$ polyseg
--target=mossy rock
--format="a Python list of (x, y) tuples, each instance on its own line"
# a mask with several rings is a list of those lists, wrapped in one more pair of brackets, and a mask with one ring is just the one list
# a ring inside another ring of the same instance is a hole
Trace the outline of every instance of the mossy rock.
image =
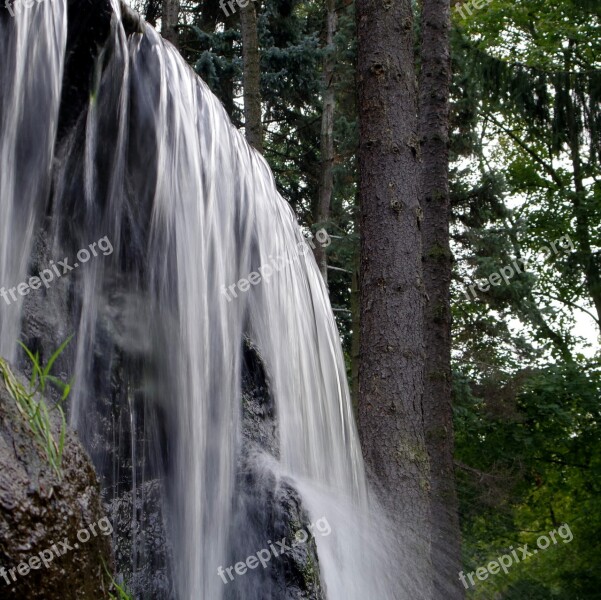
[[(0, 597), (4, 599), (33, 600), (98, 600), (109, 597), (107, 586), (109, 582), (104, 565), (111, 565), (110, 523), (105, 517), (100, 499), (99, 486), (95, 471), (86, 453), (73, 432), (67, 430), (59, 475), (49, 464), (47, 454), (0, 377), (0, 568)], [(58, 412), (48, 406), (53, 437), (59, 438), (62, 425)], [(46, 567), (40, 558), (41, 552), (46, 559)]]

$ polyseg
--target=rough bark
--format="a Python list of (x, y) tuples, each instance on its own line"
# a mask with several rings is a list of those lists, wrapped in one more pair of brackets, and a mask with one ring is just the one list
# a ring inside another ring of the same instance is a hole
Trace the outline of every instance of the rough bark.
[(260, 57), (257, 24), (257, 17), (254, 4), (250, 1), (246, 6), (240, 9), (240, 13), (243, 53), (243, 75), (245, 130), (248, 142), (261, 153), (263, 152), (263, 139), (260, 84)]
[(351, 285), (351, 304), (352, 326), (351, 359), (351, 388), (353, 408), (356, 418), (358, 414), (359, 398), (359, 378), (361, 325), (360, 312), (359, 273), (358, 264), (354, 264)]
[[(326, 0), (326, 45), (323, 63), (323, 106), (320, 143), (321, 157), (321, 167), (316, 220), (318, 228), (324, 226), (329, 218), (334, 182), (333, 172), (335, 155), (334, 142), (334, 124), (335, 102), (334, 74), (335, 64), (335, 38), (338, 20), (336, 10), (336, 0)], [(316, 260), (326, 285), (328, 281), (327, 256), (325, 248), (318, 244), (314, 252)]]
[(457, 577), (461, 567), (460, 534), (453, 464), (453, 420), (451, 400), (451, 326), (450, 289), (452, 262), (449, 239), (450, 208), (448, 175), (449, 167), (449, 93), (451, 74), (450, 49), (450, 11), (449, 0), (424, 0), (422, 7), (420, 93), (420, 142), (422, 162), (421, 185), (421, 204), (424, 214), (422, 229), (424, 281), (426, 290), (425, 321), (425, 343), (426, 353), (424, 387), (424, 416), (427, 445), (431, 468), (432, 501), (432, 544), (431, 553), (434, 578), (433, 598), (440, 600), (456, 600), (464, 597), (464, 588)]
[(360, 134), (361, 274), (361, 363), (359, 373), (359, 427), (365, 460), (386, 507), (396, 522), (416, 586), (410, 597), (430, 598), (429, 497), (429, 463), (425, 443), (422, 402), (424, 349), (423, 331), (424, 309), (424, 286), (422, 277), (421, 212), (419, 205), (419, 156), (417, 130), (417, 94), (414, 63), (413, 13), (411, 0), (381, 3), (375, 0), (357, 0), (359, 54), (358, 59)]
[(179, 18), (180, 4), (179, 0), (163, 0), (162, 7), (161, 24), (161, 35), (170, 42), (177, 48), (179, 46), (178, 33), (177, 29)]

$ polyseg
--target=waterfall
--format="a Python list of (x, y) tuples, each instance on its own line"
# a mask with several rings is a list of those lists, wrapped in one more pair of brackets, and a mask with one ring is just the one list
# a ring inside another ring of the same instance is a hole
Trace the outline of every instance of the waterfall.
[[(57, 126), (67, 29), (65, 0), (55, 0), (56, 7), (47, 2), (34, 11), (17, 10), (12, 18), (4, 8), (0, 17), (0, 73), (2, 77), (0, 88), (0, 282), (10, 289), (24, 280), (27, 271), (34, 228), (43, 211), (48, 192), (54, 141)], [(14, 359), (15, 343), (19, 333), (20, 305), (6, 291), (6, 301), (3, 296), (0, 314), (0, 355), (10, 360)]]
[[(64, 0), (51, 0), (0, 21), (0, 285), (11, 287), (67, 256), (72, 269), (26, 298), (39, 313), (58, 315), (49, 326), (58, 344), (71, 332), (75, 336), (66, 356), (75, 382), (69, 408), (70, 420), (94, 459), (109, 501), (116, 499), (126, 486), (132, 498), (132, 573), (143, 567), (148, 556), (135, 550), (148, 534), (135, 498), (148, 494), (148, 481), (160, 481), (163, 525), (170, 545), (168, 597), (189, 600), (288, 598), (283, 594), (262, 592), (253, 571), (227, 584), (218, 575), (219, 567), (245, 560), (250, 540), (265, 547), (270, 539), (259, 531), (245, 537), (237, 474), (243, 444), (242, 381), (245, 345), (251, 347), (263, 366), (277, 421), (277, 453), (256, 450), (247, 460), (277, 486), (293, 486), (312, 522), (326, 518), (332, 533), (315, 537), (322, 583), (328, 600), (417, 598), (409, 573), (405, 591), (398, 590), (399, 560), (393, 535), (368, 489), (353, 416), (340, 341), (323, 280), (291, 208), (278, 193), (268, 165), (233, 126), (221, 104), (172, 47), (144, 22), (139, 32), (125, 32), (120, 6), (113, 0), (109, 34), (97, 58), (84, 108), (58, 138), (57, 131), (68, 18)], [(20, 334), (21, 310), (16, 304), (0, 308), (0, 347), (3, 355), (13, 359)], [(260, 498), (253, 499), (255, 512), (261, 513)]]

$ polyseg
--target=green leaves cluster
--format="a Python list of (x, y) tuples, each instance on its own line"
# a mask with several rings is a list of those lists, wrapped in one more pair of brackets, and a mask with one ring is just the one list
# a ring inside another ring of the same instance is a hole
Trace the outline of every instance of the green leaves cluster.
[[(598, 345), (582, 340), (583, 322), (590, 332), (601, 332), (601, 10), (598, 0), (493, 0), (463, 21), (454, 13), (451, 160), (452, 237), (455, 260), (453, 287), (456, 461), (462, 513), (466, 569), (473, 570), (514, 546), (529, 543), (566, 521), (575, 538), (483, 583), (470, 593), (476, 598), (525, 599), (589, 599), (601, 597), (601, 577), (593, 567), (601, 561), (600, 441), (599, 410), (601, 359)], [(357, 290), (351, 290), (359, 249), (357, 191), (356, 31), (353, 1), (339, 3), (336, 53), (335, 188), (329, 223), (315, 223), (320, 171), (321, 70), (324, 48), (324, 4), (310, 0), (265, 0), (257, 4), (261, 57), (261, 84), (265, 131), (265, 154), (283, 194), (307, 229), (325, 225), (334, 241), (328, 251), (330, 293), (348, 358), (350, 350)], [(238, 14), (226, 18), (214, 1), (182, 3), (181, 48), (185, 57), (219, 97), (236, 125), (242, 125), (242, 64)], [(464, 292), (468, 286), (523, 258), (530, 265), (510, 280), (468, 299)], [(545, 256), (539, 249), (568, 234), (574, 249)]]
[[(599, 149), (601, 117), (601, 16), (598, 3), (564, 0), (558, 2), (493, 0), (486, 8), (457, 23), (454, 43), (453, 168), (454, 248), (457, 259), (454, 284), (455, 394), (456, 454), (464, 535), (465, 567), (471, 571), (506, 552), (508, 547), (529, 543), (563, 523), (569, 523), (575, 539), (568, 545), (558, 545), (482, 583), (469, 593), (473, 598), (530, 599), (600, 599), (601, 577), (594, 567), (601, 559), (601, 429), (599, 403), (601, 392), (601, 357), (598, 344), (584, 342), (580, 337), (585, 321), (592, 339), (600, 333), (601, 199)], [(529, 270), (471, 300), (462, 293), (467, 285), (500, 269), (521, 257), (529, 259)], [(566, 234), (573, 242), (573, 249), (546, 256), (537, 251)]]

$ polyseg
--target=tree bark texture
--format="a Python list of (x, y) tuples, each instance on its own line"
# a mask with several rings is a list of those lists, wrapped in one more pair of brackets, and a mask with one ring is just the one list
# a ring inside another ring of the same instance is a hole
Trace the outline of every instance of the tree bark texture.
[(253, 3), (249, 2), (245, 7), (240, 9), (241, 28), (243, 52), (243, 78), (245, 129), (247, 141), (262, 154), (263, 151), (263, 139), (260, 84), (260, 59), (256, 11)]
[(421, 204), (424, 214), (422, 228), (424, 280), (426, 291), (425, 320), (425, 343), (426, 353), (424, 387), (424, 415), (427, 444), (431, 468), (432, 501), (432, 543), (431, 552), (434, 580), (433, 598), (437, 600), (456, 600), (464, 598), (464, 588), (457, 577), (461, 567), (460, 532), (453, 463), (453, 431), (451, 363), (451, 324), (450, 289), (452, 262), (449, 239), (450, 206), (448, 176), (449, 166), (449, 100), (451, 73), (450, 48), (450, 11), (449, 0), (424, 0), (422, 7), (420, 93), (420, 142), (422, 163), (421, 184)]
[(396, 524), (406, 560), (405, 568), (411, 571), (416, 586), (408, 592), (412, 598), (431, 598), (429, 480), (429, 464), (423, 423), (424, 307), (424, 286), (422, 274), (421, 210), (419, 204), (420, 169), (417, 128), (417, 93), (414, 62), (413, 11), (411, 0), (380, 2), (374, 0), (357, 0), (359, 54), (358, 59), (360, 134), (361, 274), (361, 363), (359, 373), (359, 429), (366, 463), (386, 508)]
[(173, 44), (176, 48), (179, 47), (178, 40), (178, 33), (177, 29), (179, 18), (180, 4), (179, 0), (163, 0), (162, 7), (161, 24), (161, 36)]

